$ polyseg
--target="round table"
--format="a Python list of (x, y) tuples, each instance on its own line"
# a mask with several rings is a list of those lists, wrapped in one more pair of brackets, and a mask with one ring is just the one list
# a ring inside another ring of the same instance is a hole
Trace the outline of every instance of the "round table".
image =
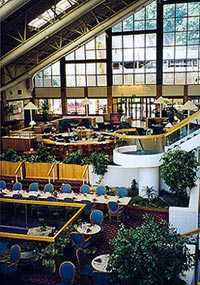
[(108, 262), (109, 260), (110, 254), (102, 254), (104, 255), (100, 255), (96, 257), (92, 260), (92, 266), (95, 270), (101, 272), (106, 273), (110, 272), (107, 269)]
[(94, 235), (100, 232), (101, 231), (101, 227), (98, 225), (94, 224), (94, 225), (90, 223), (82, 223), (81, 225), (77, 226), (77, 231), (82, 234), (87, 235)]
[(24, 260), (28, 260), (33, 258), (34, 256), (34, 255), (33, 251), (24, 251), (22, 252), (21, 253), (20, 258)]

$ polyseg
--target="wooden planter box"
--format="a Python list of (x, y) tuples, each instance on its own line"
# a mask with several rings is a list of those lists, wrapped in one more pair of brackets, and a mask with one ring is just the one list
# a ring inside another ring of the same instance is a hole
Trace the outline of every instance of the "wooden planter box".
[(86, 165), (80, 166), (82, 165), (72, 164), (68, 164), (60, 163), (59, 166), (59, 179), (63, 180), (67, 179), (65, 180), (83, 180), (83, 173), (85, 169)]
[(15, 172), (17, 168), (20, 163), (20, 162), (3, 161), (2, 161), (0, 163), (0, 176), (16, 177), (15, 176)]
[[(35, 163), (25, 162), (25, 177), (28, 178), (46, 179), (48, 179), (48, 173), (50, 169), (52, 164), (50, 163)], [(55, 179), (57, 179), (57, 173), (55, 168)], [(51, 175), (52, 177), (52, 174)]]

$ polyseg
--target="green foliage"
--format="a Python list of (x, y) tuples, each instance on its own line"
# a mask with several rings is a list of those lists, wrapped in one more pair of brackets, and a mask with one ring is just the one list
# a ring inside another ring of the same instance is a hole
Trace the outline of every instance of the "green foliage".
[(5, 153), (1, 155), (1, 160), (11, 161), (16, 162), (21, 160), (21, 156), (19, 155), (18, 154), (14, 149), (8, 149)]
[(156, 190), (152, 187), (146, 186), (146, 195), (149, 202), (154, 200), (157, 196)]
[(42, 114), (44, 122), (47, 122), (48, 118), (49, 107), (48, 100), (49, 99), (45, 99), (42, 104)]
[(136, 180), (134, 178), (131, 183), (131, 186), (129, 190), (129, 195), (130, 197), (134, 197), (138, 195), (139, 193), (138, 184)]
[(84, 164), (85, 158), (81, 151), (78, 150), (78, 151), (70, 153), (63, 161), (63, 163), (70, 164), (80, 164), (80, 165)]
[[(71, 241), (70, 240), (70, 233), (72, 230), (71, 226), (69, 229), (68, 229), (59, 236), (54, 243), (47, 244), (43, 242), (33, 242), (35, 241), (27, 242), (21, 241), (20, 244), (22, 250), (27, 251), (33, 251), (33, 261), (39, 264), (43, 268), (49, 272), (55, 272), (57, 267), (58, 267), (63, 260), (64, 258), (64, 251), (65, 247), (70, 245)], [(45, 228), (45, 225), (41, 226)]]
[(94, 171), (97, 175), (104, 176), (104, 175), (107, 171), (108, 166), (110, 163), (110, 161), (109, 156), (103, 153), (99, 153), (96, 152), (92, 153), (89, 159), (89, 162), (93, 165)]
[(37, 150), (36, 154), (31, 156), (30, 159), (31, 157), (31, 162), (55, 162), (55, 157), (52, 152), (52, 150), (47, 148), (43, 146), (40, 146)]
[(193, 258), (190, 254), (186, 246), (186, 239), (177, 234), (173, 228), (169, 228), (167, 223), (163, 221), (156, 223), (154, 216), (144, 216), (144, 221), (143, 225), (135, 229), (131, 228), (129, 229), (122, 225), (117, 234), (111, 242), (112, 248), (112, 253), (109, 260), (108, 269), (113, 272), (115, 276), (121, 280), (127, 281), (131, 284), (150, 285), (154, 285), (175, 284), (178, 274), (190, 268), (193, 262)]
[(165, 182), (170, 188), (171, 190), (175, 192), (178, 197), (182, 198), (187, 197), (187, 188), (191, 189), (195, 184), (197, 167), (197, 162), (195, 157), (194, 152), (188, 152), (181, 150), (177, 149), (179, 150), (173, 150), (166, 153), (162, 158), (162, 164), (160, 168), (161, 172), (161, 176)]
[(110, 161), (109, 156), (103, 153), (99, 153), (95, 152), (90, 155), (89, 157), (84, 155), (79, 151), (77, 151), (70, 154), (64, 159), (63, 163), (72, 164), (82, 164), (80, 165), (87, 164), (92, 164), (94, 169), (94, 172), (98, 175), (102, 176), (102, 178), (107, 171), (107, 168), (110, 163)]
[(132, 197), (131, 201), (132, 205), (141, 206), (141, 207), (156, 208), (168, 208), (168, 204), (164, 201), (159, 198), (160, 197), (155, 197), (154, 199), (148, 200), (150, 199), (145, 199), (139, 196), (136, 196)]

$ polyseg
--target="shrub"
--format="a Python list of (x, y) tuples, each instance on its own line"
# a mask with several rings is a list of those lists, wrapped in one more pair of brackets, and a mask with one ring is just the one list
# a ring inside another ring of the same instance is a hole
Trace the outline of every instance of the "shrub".
[(21, 156), (13, 149), (8, 149), (5, 153), (1, 155), (1, 159), (3, 160), (16, 162), (21, 160)]
[(117, 234), (111, 242), (112, 248), (112, 253), (109, 260), (108, 269), (112, 271), (114, 276), (120, 280), (127, 281), (131, 284), (153, 285), (176, 284), (175, 280), (177, 280), (178, 275), (192, 266), (193, 262), (193, 256), (191, 256), (186, 246), (186, 238), (179, 236), (173, 228), (169, 228), (167, 223), (163, 221), (157, 223), (154, 217), (149, 215), (145, 215), (143, 225), (135, 229), (131, 228), (129, 229), (122, 225)]
[(93, 152), (89, 158), (89, 162), (93, 165), (94, 171), (97, 175), (104, 176), (104, 175), (107, 171), (108, 166), (110, 163), (110, 161), (109, 156), (103, 153), (99, 153), (95, 152), (94, 153)]
[(84, 157), (82, 153), (80, 152), (82, 151), (75, 151), (77, 152), (73, 152), (68, 155), (64, 160), (63, 163), (70, 164), (80, 164), (80, 165), (84, 164)]
[(167, 152), (162, 158), (162, 164), (160, 169), (161, 171), (161, 176), (167, 185), (170, 187), (171, 191), (174, 191), (178, 197), (182, 198), (187, 197), (187, 188), (191, 189), (195, 184), (197, 167), (197, 162), (195, 157), (194, 152), (188, 152), (178, 149)]

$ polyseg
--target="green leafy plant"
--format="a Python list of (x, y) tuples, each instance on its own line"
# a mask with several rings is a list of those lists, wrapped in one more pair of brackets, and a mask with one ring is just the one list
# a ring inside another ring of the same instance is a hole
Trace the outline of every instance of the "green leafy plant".
[(8, 149), (5, 153), (1, 155), (1, 159), (3, 160), (16, 162), (21, 160), (21, 156), (13, 149)]
[(48, 117), (49, 109), (48, 99), (45, 99), (42, 104), (42, 111), (43, 121), (46, 122), (48, 121)]
[(134, 196), (133, 198), (132, 196), (131, 202), (133, 206), (138, 206), (152, 208), (168, 208), (168, 204), (159, 197), (157, 197), (151, 200), (146, 199), (139, 196)]
[(180, 199), (180, 201), (183, 200), (187, 200), (187, 190), (192, 188), (195, 184), (197, 167), (197, 163), (194, 152), (188, 152), (178, 149), (167, 152), (162, 158), (162, 164), (160, 168), (161, 174), (161, 176), (165, 182), (170, 188), (170, 190), (174, 192)]
[(150, 285), (162, 285), (171, 284), (175, 285), (179, 274), (192, 267), (193, 262), (193, 258), (186, 246), (187, 239), (177, 234), (173, 228), (169, 228), (169, 225), (165, 221), (156, 222), (154, 217), (150, 215), (144, 215), (144, 222), (141, 226), (134, 229), (132, 228), (127, 228), (122, 225), (117, 234), (111, 242), (112, 250), (108, 265), (108, 269), (113, 272), (113, 275), (120, 280), (127, 281), (131, 284)]
[(157, 194), (156, 190), (152, 187), (146, 186), (146, 194), (148, 201), (153, 201), (157, 196)]
[(35, 161), (38, 162), (53, 162), (55, 161), (55, 157), (52, 152), (51, 149), (49, 149), (43, 146), (40, 146), (37, 150), (37, 152), (35, 157)]
[(129, 190), (129, 195), (130, 197), (134, 197), (138, 195), (139, 193), (138, 184), (136, 180), (134, 178), (131, 183), (131, 186)]
[(70, 153), (63, 161), (63, 163), (70, 164), (80, 164), (80, 165), (84, 164), (85, 157), (84, 156), (81, 151), (78, 150), (78, 151)]
[(93, 165), (94, 171), (97, 175), (104, 176), (104, 175), (107, 171), (108, 166), (110, 163), (110, 161), (109, 156), (103, 153), (99, 153), (96, 152), (92, 153), (89, 159), (89, 162)]

